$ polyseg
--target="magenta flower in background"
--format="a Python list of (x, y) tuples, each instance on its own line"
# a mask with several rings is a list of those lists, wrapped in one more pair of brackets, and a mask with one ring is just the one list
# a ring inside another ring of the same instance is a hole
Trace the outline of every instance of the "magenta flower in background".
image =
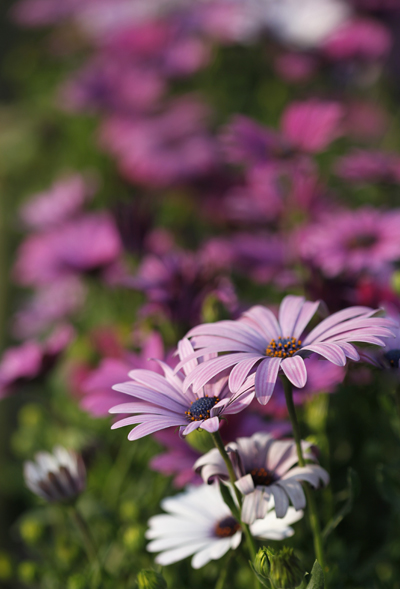
[(282, 371), (295, 387), (303, 388), (307, 381), (307, 367), (303, 358), (315, 353), (339, 366), (344, 366), (348, 358), (358, 362), (359, 354), (351, 342), (362, 342), (383, 346), (385, 342), (383, 338), (392, 337), (391, 320), (372, 316), (377, 312), (367, 307), (351, 307), (333, 314), (325, 319), (307, 335), (303, 332), (320, 306), (320, 302), (308, 302), (302, 297), (289, 295), (283, 299), (279, 309), (279, 322), (270, 310), (262, 306), (251, 307), (238, 321), (220, 321), (213, 324), (204, 324), (192, 329), (188, 334), (196, 353), (184, 359), (178, 364), (177, 369), (194, 358), (220, 352), (227, 354), (207, 361), (193, 368), (185, 378), (184, 389), (190, 386), (195, 391), (223, 371), (230, 369), (229, 387), (233, 394), (245, 386), (246, 380), (250, 375), (255, 379), (256, 396), (260, 403), (266, 404), (273, 392), (279, 372)]
[(229, 279), (220, 273), (219, 264), (216, 264), (201, 252), (199, 254), (177, 250), (176, 249), (162, 256), (150, 255), (144, 257), (135, 277), (125, 280), (126, 286), (142, 291), (146, 294), (148, 302), (142, 312), (146, 314), (161, 313), (184, 327), (196, 324), (200, 320), (202, 307), (205, 299), (208, 295), (213, 294), (229, 309), (235, 309), (237, 301), (233, 286)]
[(325, 41), (322, 50), (330, 59), (337, 60), (359, 59), (368, 60), (380, 59), (386, 57), (391, 49), (392, 41), (390, 33), (387, 27), (376, 20), (363, 19), (359, 18), (347, 22), (333, 32)]
[(337, 161), (336, 168), (336, 173), (344, 179), (352, 182), (369, 183), (387, 182), (396, 183), (400, 183), (400, 156), (396, 153), (368, 150), (356, 150), (344, 156)]
[(119, 403), (123, 403), (126, 399), (125, 395), (112, 389), (113, 385), (117, 382), (125, 379), (131, 369), (145, 369), (159, 373), (163, 373), (155, 358), (160, 360), (164, 358), (164, 351), (161, 336), (157, 333), (152, 333), (147, 337), (139, 354), (124, 352), (121, 357), (109, 357), (103, 358), (98, 367), (91, 371), (83, 380), (80, 384), (80, 389), (81, 397), (80, 406), (94, 417), (108, 416), (110, 409)]
[[(160, 552), (155, 561), (159, 564), (165, 566), (194, 555), (191, 562), (193, 568), (198, 569), (211, 560), (216, 560), (222, 557), (228, 550), (237, 548), (241, 542), (242, 536), (240, 523), (234, 519), (229, 509), (223, 500), (218, 485), (203, 485), (197, 488), (188, 488), (186, 492), (162, 500), (161, 505), (167, 513), (151, 517), (149, 521), (149, 527), (145, 537), (151, 540), (146, 549), (151, 552)], [(293, 536), (294, 530), (289, 526), (303, 517), (302, 512), (296, 512), (293, 508), (289, 508), (287, 515), (282, 519), (277, 518), (274, 511), (270, 511), (263, 520), (259, 520), (253, 523), (250, 529), (253, 536), (266, 539), (279, 540)]]
[(31, 381), (41, 376), (51, 369), (59, 356), (62, 352), (71, 342), (74, 336), (74, 330), (69, 325), (59, 326), (43, 343), (32, 340), (26, 342), (19, 346), (8, 348), (4, 353), (0, 361), (0, 399), (17, 390), (20, 385)]
[(400, 259), (400, 209), (393, 209), (389, 211), (381, 211), (368, 206), (352, 211), (346, 211), (330, 214), (316, 223), (301, 230), (298, 237), (298, 249), (302, 258), (330, 278), (343, 274), (351, 277), (364, 271), (371, 273), (380, 273), (385, 266), (390, 265)]
[[(291, 502), (297, 511), (306, 507), (306, 499), (301, 483), (306, 482), (315, 488), (319, 487), (321, 483), (327, 485), (329, 481), (329, 475), (323, 468), (315, 464), (308, 464), (304, 467), (296, 466), (298, 459), (295, 442), (291, 440), (276, 440), (266, 433), (257, 433), (249, 438), (241, 438), (226, 447), (237, 477), (236, 486), (244, 496), (241, 514), (244, 523), (252, 524), (255, 520), (264, 518), (271, 507), (271, 497), (275, 507), (276, 517), (281, 518), (286, 516)], [(216, 447), (196, 461), (195, 468), (200, 473), (205, 483), (210, 483), (217, 479), (228, 481), (229, 476), (225, 463)], [(315, 461), (315, 456), (310, 451), (311, 443), (302, 441), (302, 446), (305, 459)]]
[[(184, 373), (180, 372), (176, 374), (165, 364), (160, 362), (164, 372), (164, 376), (145, 370), (134, 370), (129, 373), (131, 381), (114, 385), (113, 389), (121, 393), (134, 397), (132, 401), (121, 404), (111, 409), (110, 414), (134, 414), (115, 423), (111, 429), (139, 424), (128, 435), (128, 440), (135, 440), (158, 431), (173, 427), (180, 427), (180, 435), (187, 435), (200, 427), (212, 433), (218, 430), (220, 426), (220, 416), (239, 413), (249, 405), (254, 396), (254, 382), (249, 381), (244, 387), (239, 389), (237, 397), (232, 395), (227, 385), (227, 376), (222, 378), (199, 389), (196, 393), (189, 388), (185, 393), (183, 389), (184, 376), (191, 367), (197, 365), (197, 360), (191, 360), (188, 365), (184, 367)], [(189, 341), (185, 339), (179, 342), (178, 350), (180, 359), (184, 360), (193, 354), (193, 349)]]
[(122, 175), (132, 182), (155, 188), (160, 188), (185, 182), (208, 173), (216, 167), (217, 155), (214, 139), (207, 132), (205, 122), (208, 114), (206, 106), (197, 99), (191, 96), (176, 98), (162, 113), (150, 117), (137, 119), (116, 115), (105, 121), (101, 131), (101, 145), (116, 157)]
[(27, 202), (23, 204), (20, 210), (20, 216), (23, 222), (28, 228), (36, 230), (43, 230), (62, 223), (70, 219), (81, 212), (83, 206), (93, 195), (96, 185), (95, 180), (89, 177), (85, 177), (80, 174), (75, 174), (58, 180), (46, 191), (31, 196)]
[(237, 163), (253, 164), (265, 162), (269, 159), (279, 159), (285, 156), (294, 155), (298, 151), (312, 154), (320, 152), (327, 148), (332, 142), (342, 134), (343, 130), (342, 122), (346, 111), (338, 102), (310, 99), (305, 101), (292, 102), (283, 112), (280, 125), (280, 132), (266, 128), (246, 117), (242, 116), (234, 117), (231, 123), (222, 131), (221, 138), (222, 145), (228, 160)]
[(25, 239), (18, 251), (14, 269), (14, 277), (17, 283), (29, 286), (39, 286), (50, 283), (63, 277), (106, 268), (119, 258), (121, 251), (121, 242), (113, 219), (106, 212), (86, 214), (65, 223), (49, 231), (34, 234)]
[(51, 284), (38, 288), (32, 297), (18, 310), (13, 319), (12, 332), (15, 337), (19, 339), (24, 339), (40, 335), (55, 323), (64, 320), (72, 315), (76, 314), (83, 306), (86, 296), (86, 290), (80, 278), (73, 276), (67, 276), (57, 280)]

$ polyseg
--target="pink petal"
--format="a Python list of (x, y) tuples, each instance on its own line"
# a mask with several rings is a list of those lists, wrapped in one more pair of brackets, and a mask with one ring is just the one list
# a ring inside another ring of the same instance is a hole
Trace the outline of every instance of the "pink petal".
[(304, 350), (309, 350), (316, 353), (321, 355), (329, 361), (338, 366), (346, 366), (346, 357), (344, 352), (340, 346), (334, 344), (316, 343), (312, 344), (301, 349)]
[(259, 331), (263, 333), (268, 344), (273, 339), (275, 339), (282, 335), (280, 326), (274, 314), (268, 309), (262, 306), (258, 305), (253, 307), (244, 313), (243, 317), (251, 320), (252, 325), (256, 326)]
[(362, 315), (366, 316), (374, 310), (367, 307), (358, 306), (354, 306), (335, 313), (325, 319), (309, 333), (307, 337), (304, 341), (305, 345), (314, 341), (318, 338), (329, 329), (337, 324)]
[(254, 365), (260, 358), (256, 357), (254, 358), (250, 358), (239, 363), (233, 368), (230, 374), (229, 379), (229, 388), (232, 393), (236, 393), (240, 389)]
[(193, 354), (194, 350), (191, 343), (187, 338), (184, 338), (178, 342), (178, 351), (180, 360), (183, 361), (183, 371), (186, 376), (193, 370), (195, 369), (198, 364), (197, 360), (194, 359), (190, 361), (187, 360), (189, 356)]
[(283, 300), (280, 306), (279, 311), (279, 321), (281, 328), (283, 337), (291, 337), (295, 327), (298, 318), (304, 303), (304, 297), (288, 295)]
[(216, 432), (219, 428), (219, 418), (217, 417), (212, 417), (203, 421), (201, 424), (201, 428), (210, 433), (212, 433)]
[(321, 304), (321, 301), (314, 302), (310, 302), (306, 301), (303, 306), (298, 317), (297, 321), (292, 334), (296, 339), (300, 339), (301, 335), (308, 324), (317, 311)]
[(295, 355), (295, 356), (284, 359), (281, 364), (282, 369), (285, 374), (292, 384), (298, 388), (303, 388), (307, 381), (307, 372), (305, 364), (303, 359), (299, 355)]
[(273, 392), (276, 382), (281, 362), (281, 358), (265, 358), (257, 368), (255, 380), (255, 387), (257, 399), (261, 404), (266, 405), (268, 402)]

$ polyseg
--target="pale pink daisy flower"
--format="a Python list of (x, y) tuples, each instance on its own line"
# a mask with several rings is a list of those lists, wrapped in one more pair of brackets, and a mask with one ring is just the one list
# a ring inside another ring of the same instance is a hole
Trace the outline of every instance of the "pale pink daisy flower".
[[(264, 518), (271, 506), (271, 498), (273, 498), (277, 518), (283, 518), (287, 513), (291, 502), (296, 510), (304, 509), (306, 505), (306, 500), (301, 482), (307, 482), (316, 489), (322, 484), (326, 485), (329, 481), (329, 475), (323, 468), (316, 464), (307, 464), (303, 467), (297, 466), (298, 457), (294, 440), (276, 440), (270, 434), (258, 432), (249, 438), (240, 438), (236, 441), (227, 445), (226, 449), (232, 461), (237, 479), (235, 485), (244, 496), (241, 515), (245, 523), (252, 524), (255, 520)], [(196, 461), (194, 468), (199, 472), (206, 483), (212, 482), (216, 479), (229, 480), (229, 475), (225, 464), (218, 450), (213, 449)], [(302, 441), (302, 447), (305, 460), (315, 461), (315, 457), (310, 450), (311, 443)]]
[(184, 390), (191, 386), (195, 392), (221, 372), (230, 369), (229, 389), (236, 394), (245, 384), (250, 375), (255, 379), (255, 387), (257, 398), (261, 404), (266, 404), (273, 392), (279, 372), (282, 371), (293, 385), (302, 389), (307, 381), (307, 367), (304, 359), (314, 353), (339, 366), (345, 366), (348, 357), (357, 362), (360, 358), (358, 352), (351, 342), (361, 342), (383, 346), (385, 342), (383, 338), (391, 337), (392, 322), (386, 318), (374, 317), (377, 311), (366, 307), (351, 307), (335, 313), (325, 319), (308, 334), (303, 333), (320, 306), (320, 302), (307, 302), (304, 297), (288, 295), (284, 298), (279, 309), (279, 321), (268, 308), (261, 306), (252, 307), (236, 321), (222, 321), (212, 324), (203, 324), (192, 329), (188, 334), (196, 353), (182, 360), (177, 366), (178, 370), (184, 365), (197, 357), (223, 352), (224, 355), (209, 360), (192, 368), (184, 383)]
[[(254, 396), (254, 383), (248, 382), (243, 387), (239, 389), (236, 397), (232, 395), (227, 385), (227, 377), (223, 377), (215, 382), (207, 384), (196, 392), (189, 389), (184, 393), (183, 384), (185, 375), (197, 364), (197, 360), (191, 360), (184, 368), (184, 372), (174, 373), (170, 367), (161, 361), (159, 363), (164, 372), (163, 376), (148, 370), (137, 369), (129, 373), (130, 381), (114, 385), (112, 389), (133, 397), (132, 401), (118, 405), (110, 409), (111, 414), (133, 414), (114, 423), (112, 429), (128, 426), (137, 425), (128, 435), (128, 439), (132, 441), (169, 427), (180, 427), (180, 435), (187, 435), (200, 427), (211, 433), (216, 432), (219, 428), (221, 415), (234, 414), (240, 412), (250, 404)], [(179, 342), (178, 350), (180, 359), (184, 360), (193, 354), (193, 348), (188, 340), (184, 339)]]
[(400, 209), (393, 209), (389, 211), (382, 211), (368, 207), (363, 207), (353, 211), (343, 211), (327, 216), (318, 223), (313, 224), (300, 231), (298, 245), (302, 258), (316, 268), (319, 268), (324, 275), (330, 278), (343, 274), (353, 277), (361, 272), (378, 273), (386, 266), (400, 260)]
[[(222, 557), (228, 550), (237, 548), (241, 542), (242, 536), (240, 523), (233, 517), (229, 509), (223, 500), (218, 485), (203, 485), (196, 488), (189, 488), (186, 492), (164, 499), (161, 504), (166, 513), (152, 517), (149, 521), (149, 528), (145, 536), (151, 540), (147, 547), (148, 552), (161, 552), (155, 559), (157, 563), (164, 566), (177, 562), (193, 555), (191, 563), (193, 568), (198, 569), (211, 560), (216, 560)], [(289, 526), (303, 517), (303, 512), (296, 512), (293, 508), (289, 508), (286, 516), (282, 519), (277, 518), (274, 511), (270, 511), (264, 519), (255, 521), (250, 528), (252, 535), (259, 538), (274, 540), (282, 540), (293, 535), (295, 531)]]

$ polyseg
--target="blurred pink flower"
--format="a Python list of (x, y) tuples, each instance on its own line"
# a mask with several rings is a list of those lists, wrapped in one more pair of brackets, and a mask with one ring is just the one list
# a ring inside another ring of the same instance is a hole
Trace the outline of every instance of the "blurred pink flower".
[(101, 144), (116, 157), (120, 170), (124, 177), (133, 182), (156, 188), (182, 183), (210, 172), (216, 164), (216, 150), (213, 139), (206, 131), (205, 124), (207, 110), (203, 104), (191, 96), (175, 99), (163, 113), (146, 118), (133, 119), (117, 115), (108, 119), (103, 125), (101, 133)]
[(235, 163), (253, 164), (264, 163), (268, 160), (285, 158), (291, 155), (295, 155), (297, 151), (314, 154), (325, 150), (331, 142), (341, 135), (343, 131), (343, 119), (345, 112), (344, 108), (337, 102), (320, 100), (312, 98), (305, 101), (292, 102), (284, 111), (281, 118), (281, 132), (265, 128), (258, 123), (241, 115), (234, 117), (230, 124), (222, 131), (221, 142), (228, 161)]
[(336, 172), (340, 177), (353, 182), (373, 183), (382, 182), (389, 182), (400, 183), (400, 156), (396, 153), (385, 152), (381, 151), (353, 150), (353, 151), (339, 159), (336, 166)]
[(292, 83), (299, 83), (310, 80), (317, 71), (318, 67), (318, 62), (315, 56), (302, 53), (289, 52), (280, 54), (275, 58), (274, 67), (280, 77), (287, 82)]
[(124, 285), (142, 291), (146, 294), (148, 302), (143, 310), (145, 314), (156, 313), (160, 312), (176, 323), (185, 326), (197, 324), (201, 316), (202, 306), (207, 296), (213, 294), (229, 309), (235, 309), (237, 301), (233, 286), (229, 279), (219, 272), (220, 265), (208, 257), (205, 252), (193, 253), (175, 249), (163, 255), (148, 255), (143, 258), (135, 277), (125, 279)]
[(107, 416), (110, 408), (126, 400), (126, 396), (112, 389), (112, 387), (115, 383), (126, 379), (130, 370), (143, 368), (161, 374), (162, 371), (158, 363), (151, 359), (164, 359), (164, 350), (162, 340), (159, 334), (154, 332), (148, 336), (144, 343), (140, 353), (122, 352), (121, 357), (107, 357), (102, 359), (98, 367), (86, 374), (79, 386), (81, 398), (80, 406), (94, 417)]
[(81, 309), (86, 297), (86, 290), (83, 284), (79, 278), (75, 276), (66, 276), (39, 288), (29, 300), (19, 308), (13, 319), (12, 331), (15, 337), (23, 339), (39, 335), (47, 329), (53, 324), (70, 316), (76, 313)]
[(391, 48), (392, 42), (390, 33), (386, 26), (376, 20), (360, 19), (362, 18), (346, 22), (339, 28), (334, 31), (325, 41), (323, 47), (323, 51), (329, 58), (337, 60), (354, 59), (366, 59), (366, 60), (383, 58), (387, 56)]
[(23, 204), (20, 210), (20, 216), (23, 222), (28, 228), (36, 230), (42, 230), (59, 224), (73, 217), (82, 210), (83, 205), (92, 197), (95, 187), (95, 182), (93, 178), (87, 177), (80, 174), (74, 174), (58, 180), (46, 191), (31, 196), (27, 202)]
[(351, 277), (364, 271), (371, 273), (381, 272), (384, 266), (400, 260), (400, 209), (394, 209), (386, 212), (382, 212), (371, 207), (363, 207), (356, 210), (333, 213), (316, 223), (302, 229), (298, 236), (297, 245), (299, 253), (304, 260), (320, 270), (326, 277), (333, 277), (343, 274)]
[(54, 364), (56, 360), (61, 353), (70, 343), (74, 336), (74, 331), (69, 325), (61, 325), (42, 343), (33, 340), (28, 341), (19, 346), (8, 348), (4, 353), (0, 361), (0, 399), (17, 390), (19, 386), (36, 378), (46, 373)]
[(104, 268), (117, 260), (121, 252), (121, 242), (114, 221), (106, 212), (85, 214), (48, 231), (31, 235), (23, 242), (18, 251), (17, 258), (14, 268), (14, 278), (19, 284), (38, 286), (51, 283), (63, 277)]

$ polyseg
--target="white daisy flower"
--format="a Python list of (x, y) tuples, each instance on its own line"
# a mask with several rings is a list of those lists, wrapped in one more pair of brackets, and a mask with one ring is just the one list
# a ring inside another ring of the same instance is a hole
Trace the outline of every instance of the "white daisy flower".
[[(155, 559), (159, 565), (168, 565), (181, 560), (189, 556), (194, 555), (191, 562), (193, 568), (198, 569), (210, 561), (219, 559), (230, 549), (236, 549), (242, 540), (241, 524), (233, 517), (229, 509), (222, 499), (218, 485), (203, 485), (200, 487), (190, 488), (185, 492), (163, 500), (161, 504), (167, 514), (158, 515), (153, 517), (149, 520), (149, 528), (145, 536), (152, 541), (146, 546), (149, 552), (161, 552)], [(263, 520), (255, 521), (250, 528), (253, 535), (263, 539), (280, 540), (294, 535), (294, 530), (289, 526), (301, 518), (304, 514), (290, 507), (285, 517), (281, 519), (277, 518), (274, 511), (270, 511)]]

